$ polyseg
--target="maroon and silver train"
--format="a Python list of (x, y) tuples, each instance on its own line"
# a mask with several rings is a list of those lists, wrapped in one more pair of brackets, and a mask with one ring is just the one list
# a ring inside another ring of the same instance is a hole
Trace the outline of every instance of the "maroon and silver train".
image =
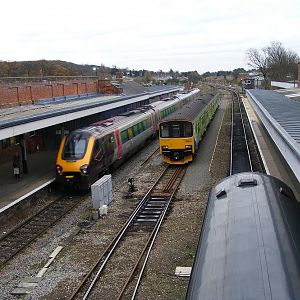
[(75, 186), (81, 189), (89, 189), (90, 185), (106, 172), (110, 166), (120, 164), (142, 147), (150, 139), (156, 134), (158, 127), (158, 123), (169, 114), (183, 106), (187, 102), (199, 96), (200, 92), (197, 88), (186, 94), (178, 94), (171, 99), (155, 102), (150, 105), (104, 120), (95, 123), (87, 127), (73, 131), (68, 136), (63, 138), (59, 150), (56, 162), (56, 179), (59, 184), (70, 186)]

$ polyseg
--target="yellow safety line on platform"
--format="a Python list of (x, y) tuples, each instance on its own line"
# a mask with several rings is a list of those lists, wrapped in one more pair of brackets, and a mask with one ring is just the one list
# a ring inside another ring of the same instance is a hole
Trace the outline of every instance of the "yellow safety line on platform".
[(226, 104), (224, 113), (222, 119), (219, 130), (218, 131), (218, 132), (215, 144), (214, 149), (210, 163), (209, 168), (209, 170), (208, 168), (209, 172), (211, 172), (211, 168), (214, 157), (215, 151), (216, 151), (216, 147), (218, 142), (219, 135), (223, 124), (223, 121), (225, 116), (226, 110), (227, 112), (228, 99), (226, 99)]

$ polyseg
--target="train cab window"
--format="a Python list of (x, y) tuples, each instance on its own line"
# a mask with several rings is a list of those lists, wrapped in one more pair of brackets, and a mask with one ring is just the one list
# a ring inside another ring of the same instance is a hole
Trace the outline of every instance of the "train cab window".
[(186, 137), (191, 137), (192, 135), (192, 124), (190, 123), (185, 123), (183, 127), (184, 131), (183, 136)]
[(162, 123), (160, 126), (160, 137), (163, 138), (175, 138), (186, 137), (190, 137), (193, 135), (193, 131), (192, 124), (188, 122), (170, 122), (166, 123)]
[(171, 131), (172, 129), (172, 137), (180, 137), (180, 124), (172, 124)]
[(164, 138), (170, 137), (169, 129), (169, 125), (167, 124), (161, 124), (160, 129), (160, 135), (163, 139)]
[(88, 137), (86, 134), (82, 133), (76, 133), (76, 132), (69, 135), (66, 141), (63, 152), (63, 159), (69, 160), (76, 159), (82, 159), (85, 154), (87, 146), (88, 141)]

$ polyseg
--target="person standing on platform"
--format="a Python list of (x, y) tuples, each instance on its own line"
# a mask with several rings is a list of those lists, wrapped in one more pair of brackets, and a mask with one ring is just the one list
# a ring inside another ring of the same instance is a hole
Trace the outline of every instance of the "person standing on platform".
[(18, 152), (16, 152), (13, 159), (13, 172), (16, 179), (20, 179), (20, 156)]

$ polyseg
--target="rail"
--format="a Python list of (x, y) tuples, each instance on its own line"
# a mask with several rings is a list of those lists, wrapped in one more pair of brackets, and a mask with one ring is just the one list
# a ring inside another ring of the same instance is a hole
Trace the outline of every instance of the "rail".
[(238, 93), (232, 93), (232, 111), (231, 142), (231, 149), (230, 172), (230, 176), (237, 173), (249, 171), (251, 172), (253, 171), (251, 159), (245, 127), (244, 120), (241, 108), (241, 102)]
[(51, 227), (64, 216), (80, 202), (80, 198), (70, 198), (65, 196), (61, 196), (34, 215), (29, 218), (20, 224), (15, 228), (9, 232), (0, 239), (0, 269), (10, 260), (18, 253), (32, 242), (49, 228)]
[(130, 240), (130, 234), (135, 227), (139, 232), (143, 231), (147, 236), (146, 241), (139, 244), (142, 249), (139, 253), (139, 257), (135, 260), (135, 264), (131, 269), (130, 273), (122, 286), (119, 290), (117, 299), (120, 299), (126, 291), (133, 277), (142, 261), (142, 267), (139, 271), (138, 275), (138, 279), (131, 297), (134, 298), (139, 286), (142, 276), (144, 270), (156, 237), (167, 212), (171, 202), (184, 174), (185, 166), (180, 167), (169, 166), (162, 173), (145, 195), (127, 221), (112, 241), (100, 256), (78, 286), (69, 299), (87, 299), (95, 288), (98, 280), (104, 276), (103, 272), (109, 261), (113, 260), (113, 255), (117, 249), (123, 249), (126, 239)]

